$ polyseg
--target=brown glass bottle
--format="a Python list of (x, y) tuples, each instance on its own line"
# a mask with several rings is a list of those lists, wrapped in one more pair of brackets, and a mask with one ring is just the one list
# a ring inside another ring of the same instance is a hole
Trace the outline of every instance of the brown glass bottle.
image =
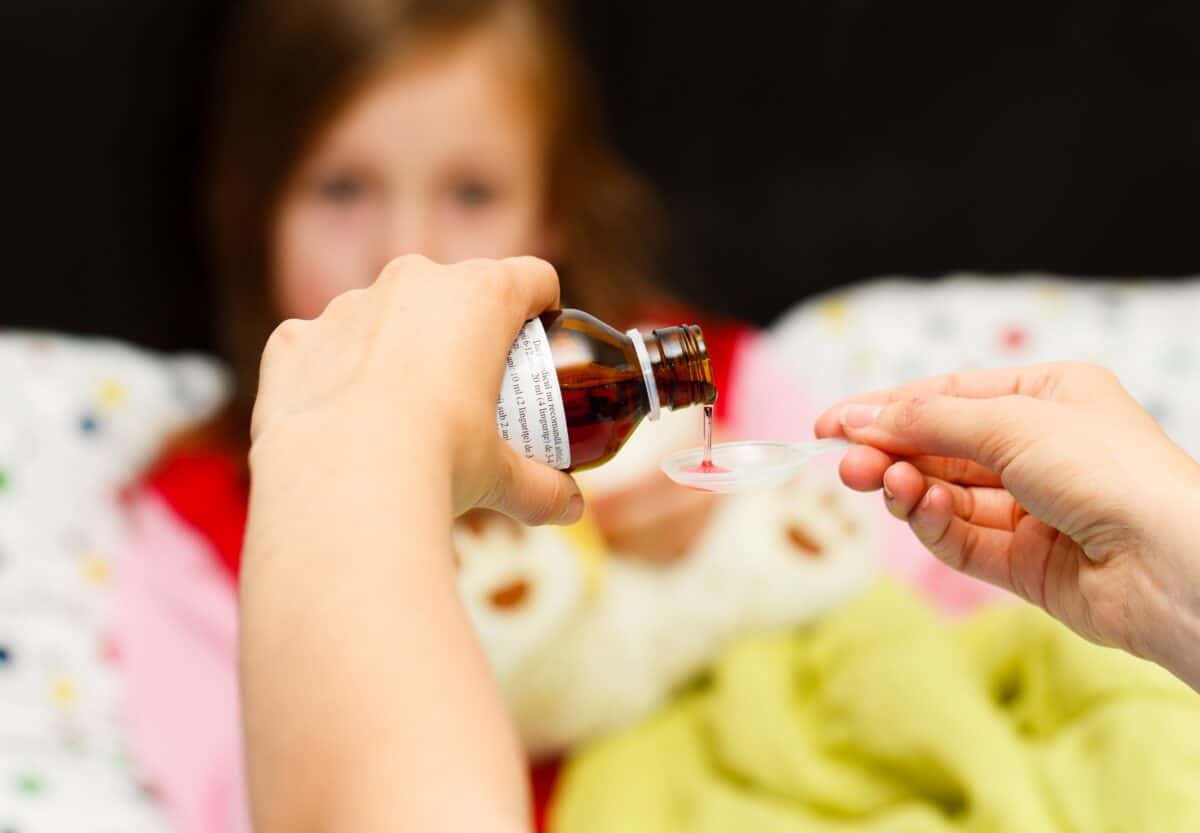
[(520, 452), (572, 472), (594, 467), (612, 459), (645, 417), (655, 418), (660, 410), (712, 404), (718, 396), (701, 329), (693, 324), (662, 328), (645, 335), (632, 330), (625, 334), (583, 311), (568, 309), (547, 312), (526, 326), (509, 356), (508, 370), (497, 408), (497, 422), (502, 436)]

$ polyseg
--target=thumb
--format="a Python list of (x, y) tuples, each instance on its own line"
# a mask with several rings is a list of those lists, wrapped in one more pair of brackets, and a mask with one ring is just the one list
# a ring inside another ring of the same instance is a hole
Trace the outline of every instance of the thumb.
[(1026, 396), (1012, 395), (988, 398), (963, 398), (940, 395), (927, 395), (897, 400), (884, 405), (854, 404), (845, 406), (839, 414), (839, 420), (848, 439), (875, 447), (895, 456), (931, 455), (971, 460), (999, 473), (1018, 453), (1052, 429), (1054, 404)]
[(554, 524), (570, 524), (579, 520), (583, 512), (583, 499), (577, 485), (572, 477), (545, 464), (525, 458), (506, 444), (500, 444), (502, 457), (498, 482), (481, 505), (500, 512), (529, 525)]

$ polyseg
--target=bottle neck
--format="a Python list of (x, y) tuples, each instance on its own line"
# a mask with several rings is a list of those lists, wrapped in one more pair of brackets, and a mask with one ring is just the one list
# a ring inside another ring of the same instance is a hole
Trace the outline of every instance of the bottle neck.
[(700, 327), (692, 324), (657, 329), (644, 340), (661, 407), (674, 410), (695, 405), (711, 405), (716, 401), (718, 392), (714, 383), (712, 369)]

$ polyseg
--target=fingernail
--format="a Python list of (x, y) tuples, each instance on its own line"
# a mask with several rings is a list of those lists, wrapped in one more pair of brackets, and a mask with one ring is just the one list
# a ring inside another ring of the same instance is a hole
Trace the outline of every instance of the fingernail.
[(840, 416), (840, 423), (847, 428), (861, 428), (871, 425), (879, 414), (881, 407), (873, 405), (853, 404), (842, 409)]
[(929, 487), (926, 491), (920, 502), (919, 502), (915, 510), (924, 510), (929, 508), (931, 504), (933, 487)]
[(584, 508), (584, 503), (581, 495), (575, 494), (570, 497), (562, 515), (559, 520), (559, 524), (564, 525), (569, 525), (577, 522), (581, 519)]
[(887, 482), (887, 478), (892, 468), (890, 465), (885, 471), (882, 480), (882, 489), (885, 496), (889, 501), (894, 499), (894, 494), (888, 486)]

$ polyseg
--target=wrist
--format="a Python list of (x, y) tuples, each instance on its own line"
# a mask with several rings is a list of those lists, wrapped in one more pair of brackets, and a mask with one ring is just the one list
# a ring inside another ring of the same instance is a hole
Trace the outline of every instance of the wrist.
[(420, 418), (427, 411), (417, 406), (407, 407), (362, 397), (348, 398), (325, 406), (317, 406), (288, 416), (272, 424), (255, 439), (249, 452), (252, 469), (291, 470), (314, 466), (336, 466), (339, 470), (352, 468), (357, 476), (371, 480), (424, 479), (443, 474), (449, 479), (452, 468), (452, 437), (443, 420)]
[(1195, 605), (1184, 605), (1174, 598), (1166, 599), (1162, 609), (1152, 622), (1154, 633), (1145, 639), (1149, 649), (1142, 655), (1167, 669), (1200, 693), (1200, 618)]
[(1200, 516), (1200, 467), (1192, 464), (1194, 476), (1177, 482), (1182, 484), (1169, 501), (1165, 501), (1171, 519), (1162, 525), (1163, 533), (1145, 555), (1147, 576), (1152, 602), (1144, 627), (1145, 656), (1165, 667), (1200, 692), (1200, 539), (1195, 534), (1194, 519)]
[[(437, 435), (418, 435), (366, 409), (355, 410), (354, 421), (335, 418), (316, 409), (283, 420), (257, 438), (250, 451), (251, 481), (251, 518), (282, 534), (285, 530), (308, 529), (285, 544), (288, 550), (336, 553), (345, 549), (336, 540), (350, 529), (359, 540), (404, 541), (407, 537), (405, 517), (420, 517), (432, 530), (444, 526), (448, 531), (452, 518), (452, 475), (450, 457)], [(271, 520), (289, 518), (297, 522), (273, 524)]]

